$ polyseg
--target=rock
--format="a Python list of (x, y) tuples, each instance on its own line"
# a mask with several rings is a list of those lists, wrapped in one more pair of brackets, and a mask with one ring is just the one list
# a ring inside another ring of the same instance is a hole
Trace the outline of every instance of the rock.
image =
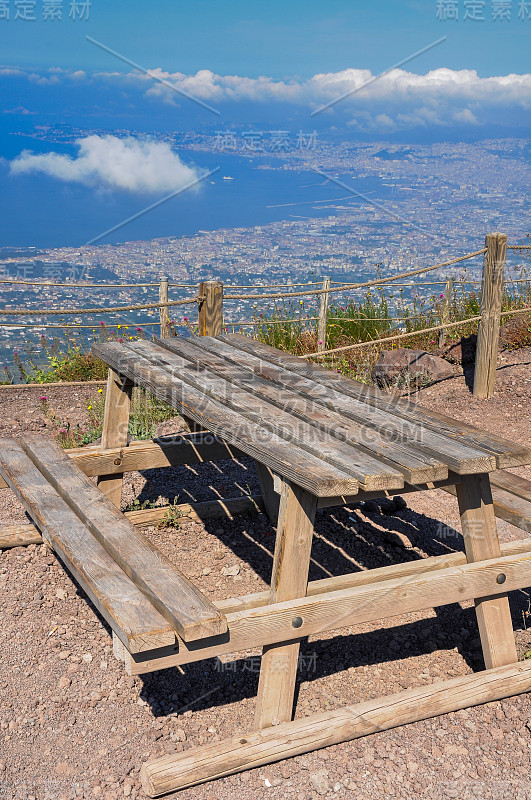
[(240, 571), (240, 567), (237, 565), (233, 565), (235, 566), (230, 566), (222, 568), (222, 575), (225, 576), (234, 576), (238, 575)]
[(310, 774), (310, 782), (315, 790), (320, 795), (324, 795), (330, 790), (330, 786), (328, 780), (328, 770), (322, 769), (317, 771)]
[(445, 360), (421, 350), (415, 350), (404, 348), (399, 348), (391, 351), (382, 351), (377, 362), (371, 372), (371, 378), (378, 385), (382, 387), (419, 385), (425, 383), (455, 376), (454, 368)]

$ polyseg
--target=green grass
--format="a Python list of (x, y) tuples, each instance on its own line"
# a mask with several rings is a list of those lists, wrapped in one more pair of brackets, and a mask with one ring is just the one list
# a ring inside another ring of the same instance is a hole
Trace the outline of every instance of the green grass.
[[(62, 338), (57, 336), (52, 339), (42, 335), (38, 346), (33, 345), (13, 354), (14, 367), (23, 383), (52, 383), (62, 381), (69, 382), (99, 380), (106, 380), (108, 369), (106, 364), (92, 355), (87, 346), (87, 341), (80, 336), (79, 332), (65, 325)], [(113, 327), (107, 327), (103, 322), (92, 330), (92, 338), (93, 342), (146, 339), (143, 329), (119, 324)], [(13, 372), (4, 366), (4, 379), (1, 383), (14, 383)]]
[[(442, 292), (433, 294), (427, 298), (414, 294), (408, 301), (404, 297), (403, 290), (393, 291), (392, 285), (369, 290), (361, 301), (331, 302), (328, 311), (325, 350), (375, 340), (406, 333), (415, 334), (406, 338), (380, 345), (369, 346), (319, 359), (318, 363), (364, 382), (370, 382), (370, 372), (382, 348), (389, 349), (405, 347), (439, 353), (438, 331), (422, 333), (423, 329), (437, 326), (441, 323), (444, 296)], [(293, 313), (293, 307), (284, 307), (268, 315), (261, 313), (256, 319), (260, 323), (255, 330), (255, 338), (280, 349), (302, 355), (318, 351), (317, 323), (310, 319), (310, 313)], [(455, 282), (449, 308), (447, 321), (452, 322), (478, 316), (480, 312), (480, 298), (476, 290), (467, 290), (464, 283)], [(531, 314), (523, 314), (516, 317), (503, 317), (502, 326), (511, 318), (512, 331), (505, 337), (504, 346), (513, 348), (531, 346)], [(516, 290), (508, 284), (502, 300), (502, 311), (516, 309), (531, 305), (531, 286), (521, 283)], [(446, 341), (448, 346), (477, 332), (478, 322), (472, 322), (447, 330)]]
[[(46, 396), (41, 397), (41, 411), (52, 421), (54, 435), (59, 444), (66, 449), (76, 447), (87, 446), (100, 438), (102, 434), (105, 400), (103, 389), (99, 389), (88, 403), (87, 408), (89, 419), (88, 425), (82, 427), (78, 424), (74, 426), (67, 420), (57, 416), (50, 404)], [(169, 405), (159, 400), (141, 388), (136, 387), (133, 391), (131, 406), (128, 433), (134, 439), (146, 440), (153, 438), (156, 434), (156, 428), (160, 423), (177, 416), (176, 410)]]

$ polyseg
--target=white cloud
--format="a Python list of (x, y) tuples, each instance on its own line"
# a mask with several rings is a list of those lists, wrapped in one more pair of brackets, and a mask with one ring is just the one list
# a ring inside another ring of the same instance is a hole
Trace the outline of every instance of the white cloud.
[[(483, 78), (474, 70), (455, 70), (439, 68), (422, 75), (396, 69), (376, 80), (369, 70), (349, 69), (335, 73), (319, 73), (306, 80), (278, 81), (265, 77), (253, 78), (217, 75), (207, 70), (188, 76), (181, 73), (169, 73), (158, 69), (151, 72), (201, 100), (220, 105), (225, 102), (248, 102), (289, 104), (314, 111), (344, 95), (350, 94), (323, 112), (323, 117), (332, 120), (346, 117), (351, 125), (367, 129), (391, 130), (419, 126), (475, 125), (497, 121), (496, 115), (503, 111), (505, 123), (510, 121), (512, 111), (518, 117), (531, 108), (531, 74), (498, 76)], [(169, 103), (183, 103), (182, 99), (166, 85), (154, 81), (147, 76), (135, 76), (141, 85), (147, 86), (145, 94)]]
[[(267, 77), (251, 78), (235, 76), (220, 76), (208, 70), (201, 70), (194, 75), (171, 73), (154, 68), (151, 73), (204, 100), (220, 101), (233, 100), (281, 101), (296, 103), (325, 103), (349, 91), (356, 91), (343, 102), (355, 102), (360, 98), (392, 98), (419, 95), (441, 99), (445, 97), (479, 100), (498, 100), (522, 102), (528, 107), (531, 102), (531, 74), (480, 78), (475, 70), (454, 70), (442, 68), (420, 75), (396, 68), (376, 81), (369, 70), (351, 68), (335, 73), (319, 73), (304, 81), (276, 81)], [(149, 94), (172, 95), (171, 89), (147, 76), (136, 75), (144, 83), (154, 83), (148, 90)], [(372, 84), (363, 88), (372, 79)]]
[[(0, 74), (9, 77), (25, 76), (31, 82), (45, 86), (50, 90), (56, 84), (78, 87), (104, 85), (121, 91), (125, 88), (132, 104), (135, 89), (139, 92), (138, 103), (146, 96), (153, 100), (178, 106), (185, 111), (190, 102), (180, 91), (222, 110), (227, 103), (235, 114), (243, 113), (250, 104), (267, 105), (284, 114), (284, 109), (306, 112), (314, 111), (348, 93), (348, 97), (336, 103), (314, 119), (330, 125), (346, 124), (364, 130), (390, 131), (418, 127), (475, 126), (489, 124), (522, 125), (531, 107), (531, 74), (512, 74), (482, 78), (475, 70), (439, 68), (421, 75), (397, 68), (375, 80), (370, 70), (349, 68), (339, 72), (319, 73), (307, 79), (276, 80), (266, 76), (254, 78), (235, 75), (219, 75), (206, 68), (190, 75), (179, 72), (172, 73), (156, 67), (147, 75), (137, 72), (86, 72), (57, 69), (50, 69), (40, 74), (13, 68), (0, 68)], [(160, 82), (156, 78), (174, 85), (178, 92)]]
[(37, 172), (49, 175), (60, 180), (134, 192), (171, 192), (185, 187), (200, 177), (201, 170), (185, 165), (168, 144), (151, 141), (141, 141), (132, 137), (120, 138), (109, 135), (92, 135), (76, 141), (79, 151), (77, 157), (56, 153), (36, 154), (26, 150), (10, 162), (10, 172), (15, 175)]

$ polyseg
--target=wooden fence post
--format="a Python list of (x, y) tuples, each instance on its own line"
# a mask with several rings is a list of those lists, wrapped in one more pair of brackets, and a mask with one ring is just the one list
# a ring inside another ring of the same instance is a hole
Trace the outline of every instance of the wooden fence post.
[(160, 338), (169, 338), (169, 318), (167, 305), (161, 305), (168, 302), (168, 278), (166, 277), (160, 279), (159, 288), (159, 301), (161, 304), (159, 312), (160, 314)]
[(199, 336), (217, 336), (222, 332), (223, 324), (223, 282), (211, 280), (199, 283)]
[(320, 297), (320, 305), (318, 327), (318, 332), (317, 351), (319, 352), (326, 349), (327, 317), (329, 301), (329, 293), (331, 280), (329, 276), (323, 277), (322, 286), (323, 292)]
[(481, 296), (481, 317), (478, 332), (473, 393), (475, 397), (482, 399), (489, 399), (494, 392), (503, 288), (507, 241), (507, 235), (500, 233), (487, 234), (485, 241), (486, 251), (484, 257)]
[[(445, 324), (448, 322), (449, 314), (453, 291), (453, 278), (449, 277), (446, 282), (443, 303), (442, 302), (441, 324)], [(444, 346), (446, 339), (446, 330), (444, 329), (439, 332), (439, 338), (438, 345), (440, 349)]]

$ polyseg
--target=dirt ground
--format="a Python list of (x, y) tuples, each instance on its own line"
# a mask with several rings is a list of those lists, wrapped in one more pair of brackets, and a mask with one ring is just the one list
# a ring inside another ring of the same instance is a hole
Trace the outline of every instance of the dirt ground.
[[(138, 778), (141, 763), (149, 757), (182, 750), (252, 729), (259, 665), (258, 650), (131, 678), (113, 656), (109, 629), (53, 555), (42, 545), (0, 552), (0, 744), (0, 798), (44, 799), (144, 797)], [(180, 792), (182, 800), (353, 798), (364, 800), (404, 798), (531, 799), (531, 695), (525, 695), (394, 729)], [(481, 669), (483, 664), (472, 603), (442, 607), (310, 638), (302, 644), (295, 713), (298, 717)], [(382, 511), (362, 504), (318, 513), (310, 579), (314, 579), (463, 549), (456, 500), (442, 491), (405, 496), (407, 508), (390, 502)], [(228, 520), (213, 519), (200, 524), (184, 521), (178, 529), (147, 529), (147, 534), (209, 597), (222, 598), (258, 591), (268, 586), (275, 535), (265, 516), (256, 514)], [(495, 397), (488, 401), (474, 400), (468, 387), (470, 376), (453, 378), (418, 392), (417, 402), (521, 442), (531, 443), (531, 349), (500, 355)], [(124, 503), (179, 497), (181, 502), (234, 496), (259, 489), (253, 463), (249, 460), (129, 474), (125, 482)], [(86, 422), (86, 409), (95, 387), (0, 388), (0, 436), (23, 436), (27, 430), (49, 430), (38, 400), (44, 392), (57, 415), (74, 424)], [(531, 649), (531, 631), (525, 629), (530, 598), (526, 590), (509, 596), (519, 655)], [(0, 525), (27, 519), (9, 490), (0, 490)], [(499, 521), (501, 541), (525, 537), (522, 531)], [(179, 428), (179, 419), (161, 425), (160, 434)], [(531, 468), (519, 468), (514, 472), (531, 478)]]

